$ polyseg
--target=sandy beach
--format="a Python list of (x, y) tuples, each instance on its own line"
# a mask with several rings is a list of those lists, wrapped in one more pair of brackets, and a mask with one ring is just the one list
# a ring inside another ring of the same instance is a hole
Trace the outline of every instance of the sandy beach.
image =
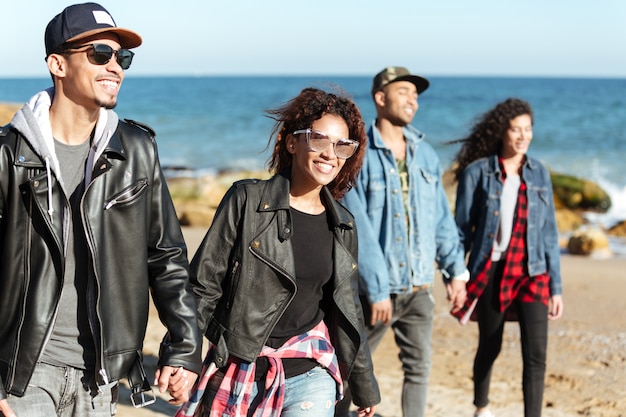
[[(549, 350), (543, 415), (547, 417), (573, 417), (577, 416), (614, 417), (626, 416), (626, 316), (623, 311), (623, 295), (626, 289), (626, 259), (594, 259), (563, 254), (562, 261), (565, 313), (562, 319), (550, 323)], [(439, 278), (435, 290), (437, 304), (433, 345), (433, 367), (426, 415), (436, 417), (467, 417), (473, 414), (471, 370), (477, 339), (477, 328), (474, 322), (462, 327), (449, 315), (442, 284)], [(523, 415), (521, 384), (521, 358), (518, 323), (507, 323), (503, 348), (494, 368), (491, 391), (491, 409), (497, 417), (517, 417)], [(374, 354), (374, 363), (383, 398), (378, 408), (378, 415), (384, 417), (401, 417), (400, 398), (402, 373), (391, 331)], [(167, 396), (161, 395), (155, 404), (144, 409), (135, 409), (128, 405), (128, 391), (123, 389), (118, 413), (120, 417), (152, 417), (173, 415), (177, 408), (167, 404)], [(154, 311), (151, 315), (145, 346), (146, 362), (151, 373), (155, 369), (158, 344), (164, 331)], [(183, 228), (190, 254), (194, 253), (205, 232), (204, 228)]]

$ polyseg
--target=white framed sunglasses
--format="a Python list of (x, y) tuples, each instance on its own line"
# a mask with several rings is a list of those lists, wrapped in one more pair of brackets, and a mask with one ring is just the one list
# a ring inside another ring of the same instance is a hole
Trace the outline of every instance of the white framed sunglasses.
[(327, 150), (332, 143), (333, 149), (336, 156), (341, 159), (348, 159), (355, 153), (359, 145), (359, 142), (348, 138), (342, 138), (333, 140), (325, 133), (321, 131), (309, 128), (307, 129), (298, 130), (293, 132), (294, 136), (301, 134), (305, 134), (307, 143), (310, 149), (316, 152), (322, 152)]

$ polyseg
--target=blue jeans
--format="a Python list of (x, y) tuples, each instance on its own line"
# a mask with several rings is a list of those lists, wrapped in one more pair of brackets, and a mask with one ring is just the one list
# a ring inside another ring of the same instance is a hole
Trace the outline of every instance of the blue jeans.
[[(285, 417), (332, 417), (334, 413), (337, 394), (337, 384), (333, 378), (326, 369), (318, 365), (306, 373), (285, 379), (284, 401), (280, 416)], [(209, 383), (202, 400), (205, 408), (201, 415), (208, 415), (211, 403), (224, 376), (219, 370)], [(257, 408), (263, 398), (265, 380), (261, 379), (254, 384), (252, 390), (250, 398), (250, 407), (248, 413), (248, 417), (256, 415)]]
[[(386, 325), (379, 321), (375, 326), (370, 326), (371, 307), (367, 299), (361, 298), (366, 324), (366, 335), (372, 353), (383, 338), (387, 330), (391, 327), (394, 331), (396, 344), (400, 350), (399, 357), (402, 363), (404, 378), (402, 392), (402, 411), (404, 417), (423, 417), (425, 413), (428, 382), (431, 366), (431, 344), (435, 303), (432, 293), (432, 287), (408, 294), (392, 294), (391, 298), (393, 311), (392, 320)], [(345, 390), (345, 398), (337, 406), (336, 417), (347, 417), (351, 399), (349, 390)]]
[(337, 396), (337, 384), (325, 368), (317, 366), (306, 373), (285, 379), (285, 394), (283, 407), (280, 417), (332, 417), (334, 413), (335, 404)]
[(62, 367), (38, 363), (23, 397), (8, 394), (8, 403), (18, 417), (43, 417), (56, 416), (89, 417), (109, 417), (114, 416), (117, 398), (113, 402), (113, 395), (117, 396), (117, 382), (100, 388), (102, 392), (98, 391), (93, 372), (69, 367)]

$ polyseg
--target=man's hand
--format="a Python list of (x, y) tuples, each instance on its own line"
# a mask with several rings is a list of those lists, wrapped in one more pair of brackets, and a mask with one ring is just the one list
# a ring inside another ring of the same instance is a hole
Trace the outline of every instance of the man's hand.
[(452, 307), (451, 311), (455, 312), (461, 309), (465, 302), (467, 297), (466, 286), (466, 281), (457, 279), (452, 279), (446, 286), (448, 298)]
[(0, 399), (0, 411), (2, 414), (2, 416), (9, 417), (16, 417), (16, 414), (13, 412), (6, 399), (2, 399), (1, 401)]
[(379, 302), (371, 303), (371, 316), (370, 323), (373, 327), (378, 321), (382, 321), (386, 325), (391, 321), (392, 315), (392, 306), (390, 298)]
[(158, 385), (160, 393), (168, 391), (172, 397), (168, 402), (175, 405), (179, 405), (189, 400), (190, 395), (190, 391), (194, 384), (197, 378), (197, 374), (181, 367), (164, 366), (155, 372), (155, 378), (154, 385)]

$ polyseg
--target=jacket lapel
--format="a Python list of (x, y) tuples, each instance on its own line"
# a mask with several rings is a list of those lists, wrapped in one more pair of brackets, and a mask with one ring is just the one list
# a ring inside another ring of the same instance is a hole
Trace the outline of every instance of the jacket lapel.
[[(290, 279), (296, 285), (294, 256), (290, 238), (293, 232), (289, 206), (289, 194), (290, 182), (284, 175), (279, 174), (267, 181), (257, 208), (257, 212), (266, 215), (257, 217), (260, 221), (255, 226), (259, 231), (249, 245), (250, 250), (258, 257)], [(278, 234), (278, 242), (275, 240)]]

